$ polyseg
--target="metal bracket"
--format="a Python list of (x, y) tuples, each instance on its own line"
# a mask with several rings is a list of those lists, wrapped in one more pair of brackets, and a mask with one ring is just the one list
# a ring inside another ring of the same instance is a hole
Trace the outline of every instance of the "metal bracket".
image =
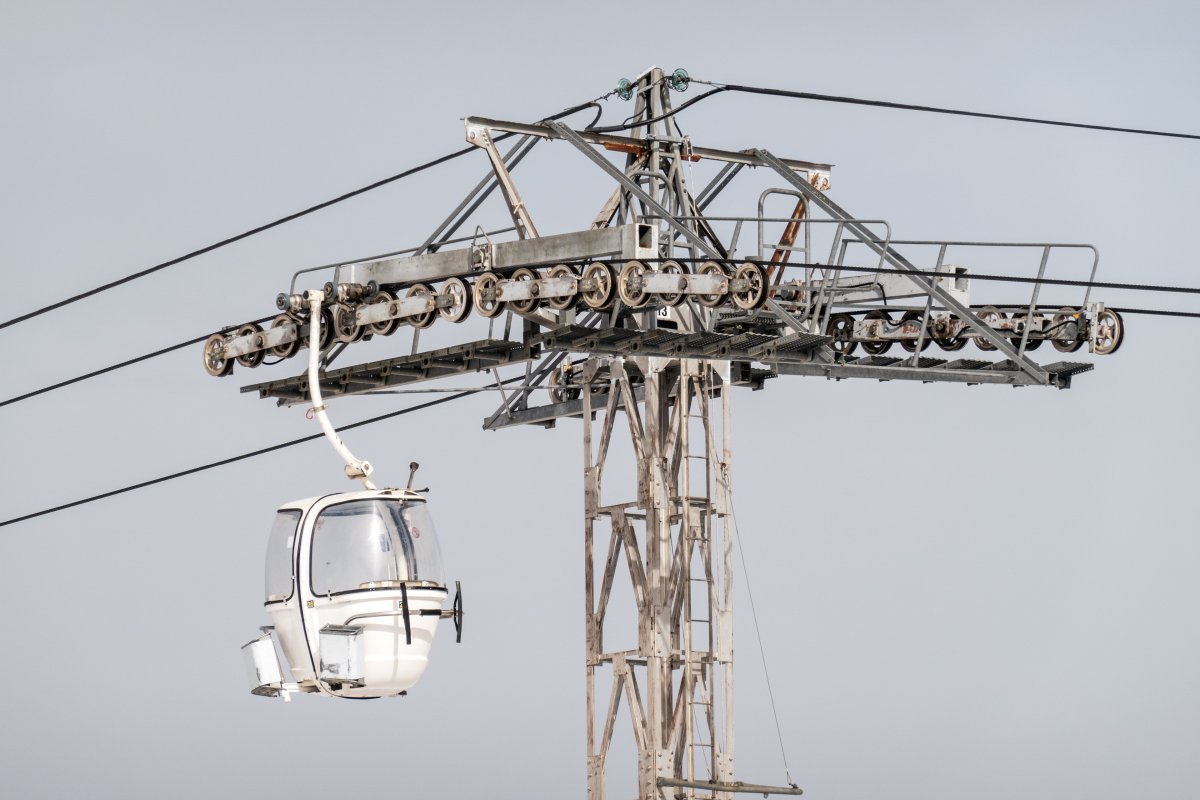
[(468, 122), (466, 126), (467, 131), (466, 136), (467, 141), (485, 150), (490, 160), (497, 179), (505, 196), (506, 202), (520, 238), (537, 238), (538, 233), (504, 162), (487, 128), (479, 125)]

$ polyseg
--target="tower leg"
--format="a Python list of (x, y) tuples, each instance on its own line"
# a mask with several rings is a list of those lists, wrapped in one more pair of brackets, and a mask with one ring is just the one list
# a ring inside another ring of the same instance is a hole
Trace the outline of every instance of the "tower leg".
[[(605, 796), (608, 754), (619, 716), (629, 718), (638, 755), (637, 785), (639, 799), (725, 796), (705, 789), (660, 786), (660, 779), (729, 782), (733, 776), (732, 657), (732, 541), (728, 521), (730, 460), (727, 362), (642, 357), (631, 361), (591, 359), (584, 369), (584, 458), (585, 647), (589, 799), (600, 800)], [(603, 475), (619, 417), (624, 416), (636, 465), (636, 499), (611, 504), (604, 500)], [(606, 632), (619, 633), (606, 615), (617, 576), (628, 575), (636, 607), (636, 648), (611, 651), (605, 645)], [(609, 691), (596, 696), (607, 675)]]

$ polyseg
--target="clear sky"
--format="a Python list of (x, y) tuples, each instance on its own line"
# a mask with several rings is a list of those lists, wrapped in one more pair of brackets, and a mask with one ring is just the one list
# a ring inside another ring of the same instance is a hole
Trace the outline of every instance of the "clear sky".
[[(791, 771), (812, 798), (1190, 797), (1200, 796), (1200, 657), (1196, 471), (1197, 321), (1129, 316), (1126, 345), (1067, 391), (786, 379), (734, 396), (736, 507)], [(1199, 6), (1183, 2), (780, 2), (431, 4), (276, 2), (9, 2), (0, 4), (0, 258), (4, 320), (462, 147), (464, 115), (531, 121), (602, 94), (653, 63), (710, 80), (1196, 133)], [(481, 432), (497, 398), (489, 394), (347, 433), (347, 442), (396, 484), (416, 459), (431, 491), (449, 577), (464, 581), (468, 617), (461, 647), (442, 631), (425, 678), (407, 699), (354, 704), (304, 696), (287, 705), (248, 694), (238, 649), (267, 620), (261, 606), (263, 548), (273, 508), (285, 501), (350, 486), (329, 447), (319, 442), (1, 529), (0, 793), (10, 797), (315, 796), (394, 793), (494, 797), (579, 796), (585, 792), (580, 427)], [(679, 120), (696, 143), (835, 163), (832, 197), (860, 217), (886, 218), (903, 238), (1089, 242), (1101, 250), (1100, 279), (1200, 286), (1192, 258), (1200, 143), (725, 94), (698, 105)], [(267, 313), (296, 269), (418, 244), (487, 170), (482, 153), (0, 333), (0, 399)], [(299, 363), (213, 380), (193, 348), (0, 410), (0, 515), (3, 519), (317, 431), (302, 413), (238, 393), (237, 386), (298, 371)], [(542, 144), (516, 176), (543, 234), (585, 228), (609, 191), (598, 171), (564, 143)], [(742, 781), (779, 782), (783, 775), (744, 592), (738, 596), (738, 771)], [(423, 399), (419, 396), (346, 399), (331, 406), (334, 422), (349, 422)], [(1184, 296), (1098, 292), (1113, 305), (1200, 310)], [(343, 357), (350, 364), (405, 345), (396, 336)], [(751, 214), (762, 175), (723, 210)], [(1011, 291), (979, 285), (974, 301), (1010, 301)], [(605, 120), (620, 121), (630, 107), (610, 100)]]

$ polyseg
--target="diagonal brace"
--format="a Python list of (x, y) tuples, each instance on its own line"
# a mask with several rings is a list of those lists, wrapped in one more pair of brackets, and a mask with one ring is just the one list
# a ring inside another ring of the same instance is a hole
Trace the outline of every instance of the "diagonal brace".
[(1019, 355), (1017, 349), (1013, 348), (1008, 339), (997, 335), (994, 330), (979, 319), (965, 306), (945, 292), (932, 281), (918, 273), (918, 268), (888, 245), (878, 242), (874, 234), (862, 223), (853, 220), (849, 214), (826, 195), (804, 180), (778, 158), (764, 149), (758, 149), (754, 152), (765, 163), (797, 189), (811, 202), (819, 206), (833, 217), (843, 220), (846, 228), (894, 267), (906, 273), (912, 282), (953, 312), (969, 326), (1016, 364), (1038, 384), (1047, 385), (1051, 381), (1048, 373), (1026, 357)]
[(626, 189), (658, 214), (666, 222), (689, 242), (711, 258), (723, 258), (710, 244), (699, 236), (681, 221), (675, 218), (666, 208), (656, 201), (622, 171), (593, 149), (586, 140), (568, 126), (556, 121), (550, 121), (546, 124), (564, 139), (572, 144)]

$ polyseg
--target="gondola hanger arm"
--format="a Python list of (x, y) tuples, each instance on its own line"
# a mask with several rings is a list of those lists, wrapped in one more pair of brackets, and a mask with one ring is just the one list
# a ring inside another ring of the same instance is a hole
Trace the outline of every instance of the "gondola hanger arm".
[(349, 478), (360, 480), (368, 491), (377, 488), (369, 478), (374, 469), (368, 461), (357, 459), (344, 443), (328, 418), (321, 394), (319, 376), (322, 306), (325, 299), (324, 291), (310, 290), (305, 294), (310, 310), (309, 366), (308, 371), (310, 397), (313, 403), (312, 411), (319, 423), (327, 439), (346, 464), (345, 471)]

